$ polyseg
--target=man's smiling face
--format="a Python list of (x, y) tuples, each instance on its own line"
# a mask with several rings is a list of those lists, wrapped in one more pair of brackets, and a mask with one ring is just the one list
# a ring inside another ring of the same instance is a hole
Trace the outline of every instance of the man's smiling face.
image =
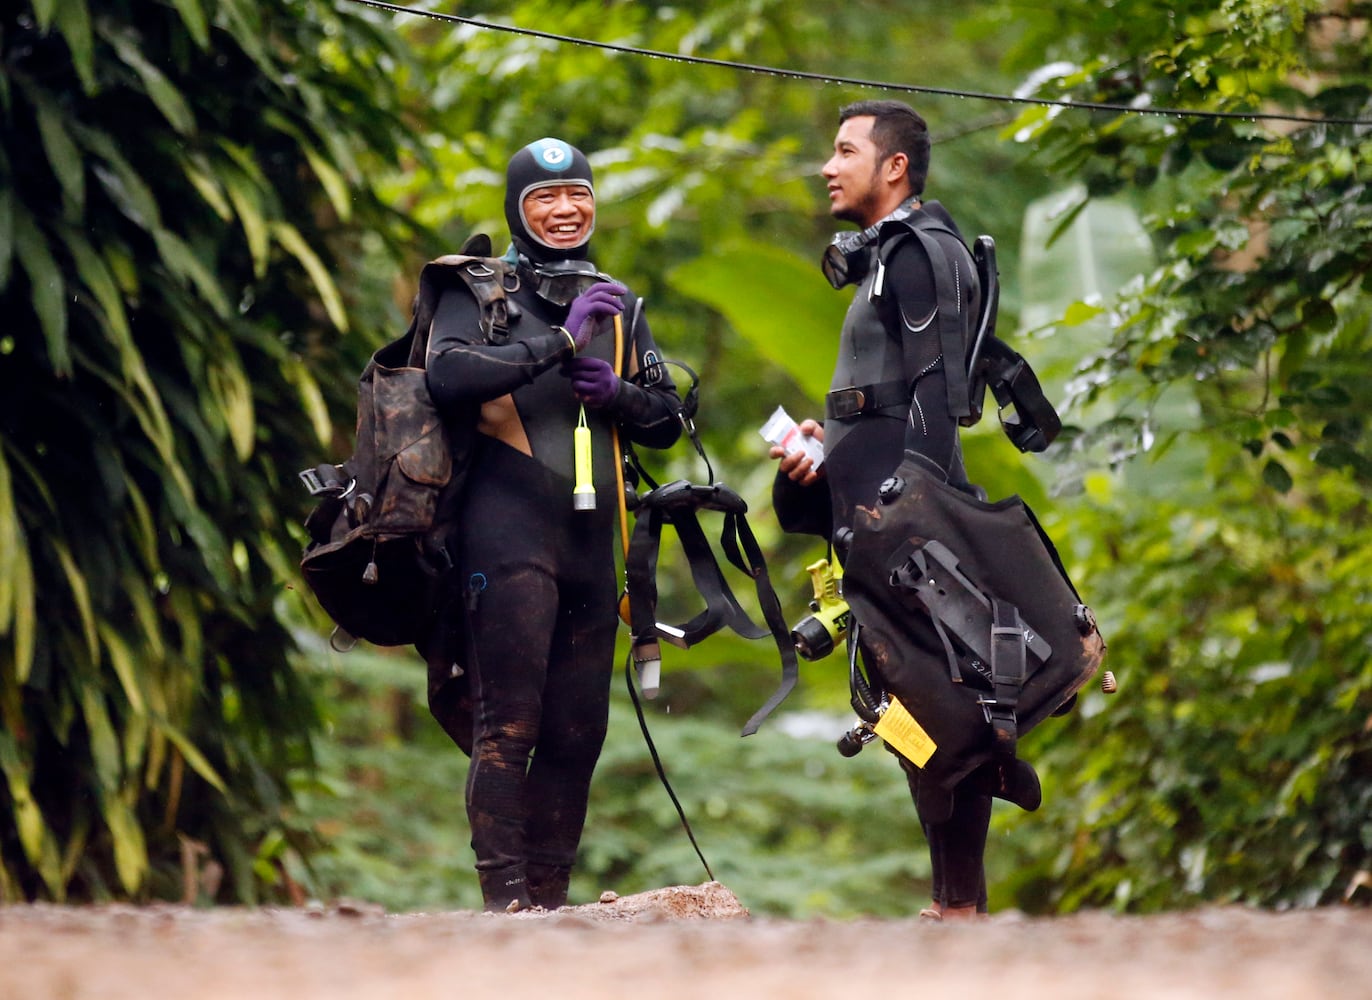
[(583, 245), (590, 236), (595, 214), (595, 202), (593, 192), (583, 184), (539, 186), (526, 195), (522, 203), (522, 211), (529, 234), (545, 246), (555, 249), (570, 249)]

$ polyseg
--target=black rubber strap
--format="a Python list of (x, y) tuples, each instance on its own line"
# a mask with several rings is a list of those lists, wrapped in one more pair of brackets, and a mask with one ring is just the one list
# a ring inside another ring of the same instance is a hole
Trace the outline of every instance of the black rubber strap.
[(902, 379), (835, 390), (827, 394), (825, 402), (826, 417), (830, 419), (840, 419), (861, 415), (889, 412), (902, 418), (910, 406), (911, 394), (909, 384)]
[(994, 687), (994, 701), (987, 703), (988, 718), (993, 728), (995, 753), (1010, 757), (1015, 754), (1017, 739), (1017, 710), (1018, 700), (1026, 677), (1027, 657), (1025, 628), (1015, 605), (992, 598), (991, 668)]

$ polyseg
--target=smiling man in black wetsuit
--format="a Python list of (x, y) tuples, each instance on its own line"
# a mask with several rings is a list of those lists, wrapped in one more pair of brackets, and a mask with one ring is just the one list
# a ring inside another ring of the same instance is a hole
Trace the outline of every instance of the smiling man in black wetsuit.
[[(925, 213), (954, 232), (932, 231), (951, 269), (957, 294), (949, 307), (958, 311), (958, 328), (965, 331), (976, 324), (981, 296), (975, 266), (948, 213), (936, 202), (922, 201), (929, 163), (930, 142), (925, 121), (905, 103), (885, 101), (862, 101), (842, 109), (832, 155), (823, 168), (833, 217), (861, 226), (861, 231), (839, 234), (825, 256), (825, 274), (835, 286), (857, 285), (843, 328), (824, 423), (802, 420), (801, 433), (824, 442), (825, 458), (818, 471), (801, 450), (785, 456), (780, 446), (770, 452), (779, 462), (773, 501), (783, 528), (828, 537), (852, 525), (856, 506), (875, 506), (878, 488), (910, 451), (950, 484), (968, 489), (958, 434), (954, 389), (949, 388), (950, 367), (965, 365), (965, 357), (945, 358), (939, 332), (939, 301), (931, 264), (915, 239), (905, 239), (883, 260), (877, 259), (882, 227)], [(1005, 798), (1006, 775), (972, 775), (951, 796), (931, 787), (920, 788), (920, 768), (901, 757), (929, 845), (933, 878), (933, 905), (921, 914), (931, 919), (974, 918), (986, 912), (985, 849), (993, 792)], [(1031, 768), (1017, 764), (1013, 797), (1027, 808), (1037, 808), (1038, 786)]]
[[(523, 148), (508, 162), (505, 210), (513, 242), (505, 258), (516, 266), (519, 286), (510, 292), (509, 339), (483, 337), (478, 301), (461, 283), (443, 293), (433, 320), (427, 378), (434, 402), (455, 422), (475, 418), (478, 433), (458, 519), (454, 605), (466, 615), (467, 642), (458, 676), (445, 656), (430, 656), (430, 704), (436, 718), (471, 757), (465, 795), (478, 874), (487, 910), (562, 906), (585, 820), (590, 781), (606, 733), (618, 599), (613, 547), (618, 500), (612, 428), (644, 447), (668, 448), (680, 434), (680, 399), (662, 364), (638, 300), (623, 285), (598, 273), (587, 258), (596, 215), (591, 169), (583, 153), (557, 138), (544, 138)], [(596, 504), (592, 510), (574, 506), (574, 433), (584, 404), (591, 434)], [(623, 317), (623, 357), (615, 359), (614, 316)]]

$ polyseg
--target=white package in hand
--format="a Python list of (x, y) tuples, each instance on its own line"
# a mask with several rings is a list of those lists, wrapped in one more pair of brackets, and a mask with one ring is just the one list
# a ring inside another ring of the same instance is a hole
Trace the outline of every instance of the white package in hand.
[(798, 426), (782, 406), (778, 406), (760, 430), (760, 434), (769, 442), (781, 446), (787, 455), (802, 449), (810, 459), (815, 470), (823, 464), (824, 455), (822, 442), (814, 437), (803, 435)]

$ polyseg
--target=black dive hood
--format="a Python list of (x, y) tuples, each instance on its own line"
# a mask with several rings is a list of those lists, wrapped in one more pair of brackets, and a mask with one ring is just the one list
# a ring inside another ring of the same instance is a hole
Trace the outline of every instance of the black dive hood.
[[(583, 260), (588, 257), (590, 232), (580, 245), (569, 248), (554, 248), (537, 239), (529, 230), (523, 212), (523, 201), (536, 188), (570, 184), (583, 184), (594, 193), (591, 168), (585, 154), (561, 139), (546, 137), (529, 144), (516, 153), (508, 163), (505, 202), (505, 214), (513, 242), (520, 253), (535, 264), (554, 261)], [(595, 228), (593, 217), (591, 231)]]

